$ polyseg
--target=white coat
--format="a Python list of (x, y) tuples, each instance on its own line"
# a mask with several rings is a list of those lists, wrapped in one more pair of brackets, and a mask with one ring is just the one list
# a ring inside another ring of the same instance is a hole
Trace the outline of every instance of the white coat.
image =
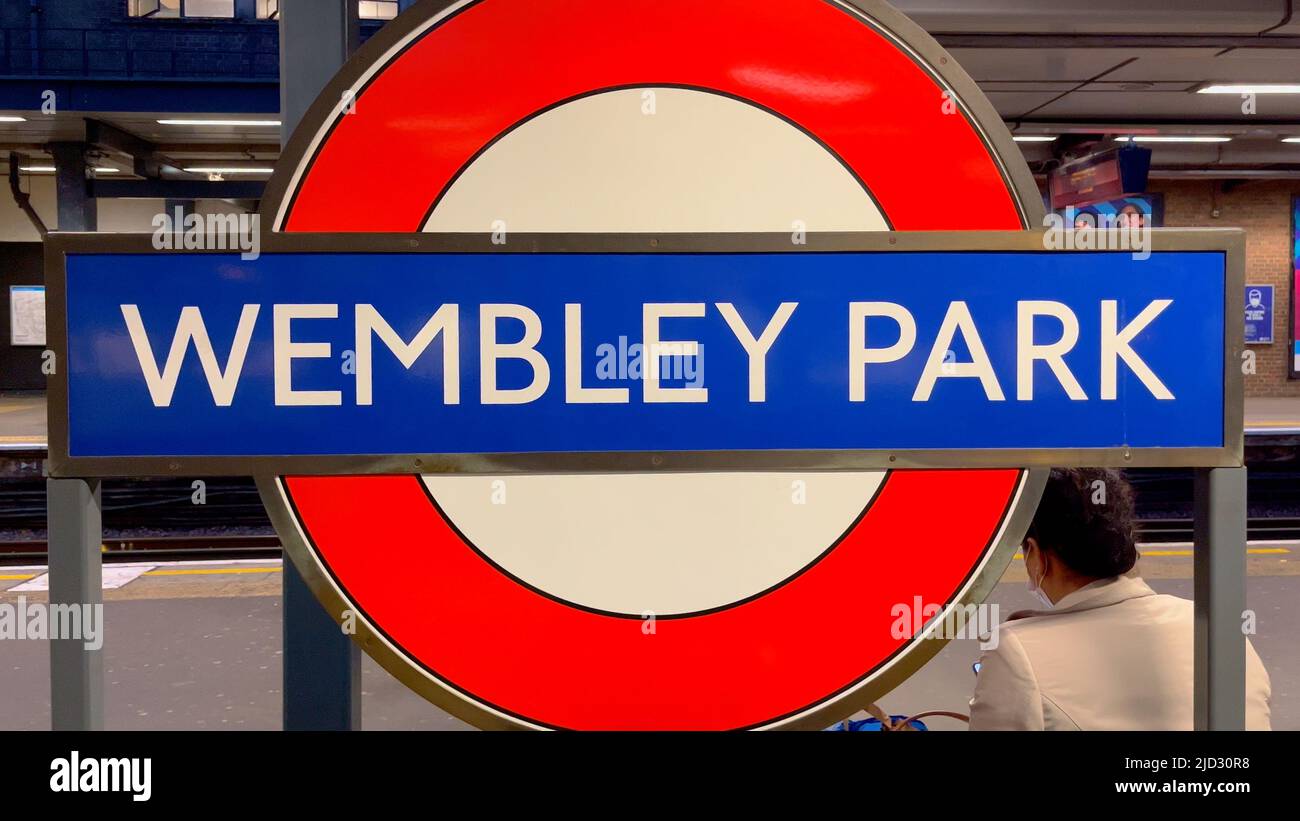
[[(1173, 596), (1156, 594), (1140, 577), (1122, 576), (1096, 581), (1062, 598), (1053, 610), (1016, 612), (1000, 627), (997, 646), (983, 653), (971, 710), (971, 730), (1193, 730), (1193, 662), (1194, 635), (1193, 602)], [(1270, 677), (1250, 642), (1246, 645), (1246, 729), (1270, 729)]]

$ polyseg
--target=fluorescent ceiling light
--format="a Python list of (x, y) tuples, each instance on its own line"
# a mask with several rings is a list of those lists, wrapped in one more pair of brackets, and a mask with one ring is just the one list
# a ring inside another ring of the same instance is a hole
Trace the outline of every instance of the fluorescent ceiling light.
[(1043, 143), (1056, 141), (1057, 137), (1050, 135), (1013, 135), (1013, 140), (1018, 143)]
[(1144, 136), (1124, 137), (1115, 138), (1117, 142), (1158, 143), (1223, 143), (1230, 142), (1233, 138), (1225, 136), (1191, 135), (1148, 135)]
[[(53, 166), (20, 166), (19, 171), (33, 173), (54, 173), (57, 169)], [(110, 167), (96, 167), (92, 170), (97, 173), (119, 173), (119, 169)]]
[(26, 118), (20, 116), (4, 115), (0, 115), (0, 122), (9, 123), (26, 122)]
[(1252, 83), (1250, 84), (1213, 84), (1198, 89), (1196, 93), (1205, 94), (1224, 94), (1233, 95), (1256, 94), (1300, 94), (1300, 84), (1260, 83)]
[(1300, 135), (1295, 137), (1291, 137), (1283, 138), (1281, 142), (1288, 143), (1300, 143)]
[(199, 126), (226, 126), (275, 127), (281, 126), (281, 120), (244, 120), (222, 119), (160, 119), (156, 121), (162, 125), (175, 125), (182, 126), (186, 125)]
[(253, 167), (187, 167), (183, 169), (186, 173), (207, 174), (269, 174), (273, 172), (273, 168)]

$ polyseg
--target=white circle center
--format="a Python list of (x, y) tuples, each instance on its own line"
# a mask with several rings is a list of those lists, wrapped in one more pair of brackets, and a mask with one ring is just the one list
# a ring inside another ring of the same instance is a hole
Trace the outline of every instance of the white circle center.
[(473, 162), (453, 184), (427, 222), (425, 231), (489, 232), (501, 221), (509, 232), (793, 232), (800, 225), (811, 231), (887, 230), (885, 219), (856, 178), (823, 145), (786, 121), (762, 109), (722, 95), (674, 88), (618, 90), (581, 98), (545, 112), (506, 134)]
[[(453, 184), (425, 224), (425, 231), (474, 232), (632, 232), (886, 231), (883, 215), (855, 177), (825, 147), (788, 122), (760, 108), (718, 94), (674, 88), (636, 88), (595, 94), (561, 105), (525, 122), (486, 149)], [(512, 575), (553, 596), (583, 606), (620, 613), (670, 615), (723, 607), (778, 585), (819, 557), (847, 530), (881, 484), (883, 472), (807, 474), (747, 473), (506, 476), (424, 476), (424, 481), (450, 519), (477, 548)]]

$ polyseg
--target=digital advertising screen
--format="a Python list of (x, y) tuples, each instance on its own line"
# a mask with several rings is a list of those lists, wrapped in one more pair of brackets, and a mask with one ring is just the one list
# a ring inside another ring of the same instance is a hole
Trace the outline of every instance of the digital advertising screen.
[(1141, 220), (1136, 227), (1163, 227), (1164, 219), (1164, 202), (1162, 194), (1136, 194), (1116, 199), (1076, 206), (1057, 211), (1064, 216), (1072, 217), (1076, 228), (1081, 221), (1093, 227), (1111, 225), (1131, 226), (1133, 219)]

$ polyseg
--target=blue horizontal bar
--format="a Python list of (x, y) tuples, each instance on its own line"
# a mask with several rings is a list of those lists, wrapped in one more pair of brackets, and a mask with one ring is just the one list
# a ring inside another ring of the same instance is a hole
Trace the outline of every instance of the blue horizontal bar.
[[(1223, 445), (1225, 262), (1221, 252), (1158, 252), (1144, 261), (1118, 252), (882, 252), (878, 253), (688, 254), (338, 254), (268, 253), (247, 262), (237, 254), (69, 254), (67, 264), (69, 455), (78, 456), (233, 456), (777, 450), (901, 450), (1218, 447)], [(1021, 368), (1019, 355), (1061, 339), (1066, 321), (1046, 314), (1022, 319), (1017, 304), (1026, 301), (1059, 303), (1078, 326), (1078, 341), (1060, 356), (1066, 377), (1042, 357)], [(184, 308), (200, 317), (212, 351), (208, 373), (185, 335), (183, 362), (171, 377), (166, 367)], [(639, 350), (647, 327), (658, 328), (660, 342), (697, 341), (702, 351), (662, 348), (660, 395), (645, 375), (650, 357)], [(488, 322), (493, 310), (536, 318), (541, 341), (493, 353), (480, 334), (490, 324), (499, 347), (525, 340), (526, 322), (510, 317)], [(784, 304), (796, 304), (762, 362), (748, 352)], [(430, 337), (405, 367), (393, 350), (413, 341), (442, 305), (454, 305), (428, 326)], [(241, 317), (249, 334), (238, 378), (228, 368)], [(444, 365), (443, 347), (454, 329), (459, 354)], [(222, 371), (229, 375), (229, 406), (218, 404)], [(901, 311), (915, 324), (915, 341), (907, 343)], [(983, 378), (968, 371), (985, 360), (991, 370)], [(1107, 362), (1113, 364), (1113, 397), (1107, 397)], [(377, 315), (390, 336), (369, 332)], [(357, 372), (372, 386), (366, 405)], [(1113, 302), (1113, 328), (1103, 318)]]

